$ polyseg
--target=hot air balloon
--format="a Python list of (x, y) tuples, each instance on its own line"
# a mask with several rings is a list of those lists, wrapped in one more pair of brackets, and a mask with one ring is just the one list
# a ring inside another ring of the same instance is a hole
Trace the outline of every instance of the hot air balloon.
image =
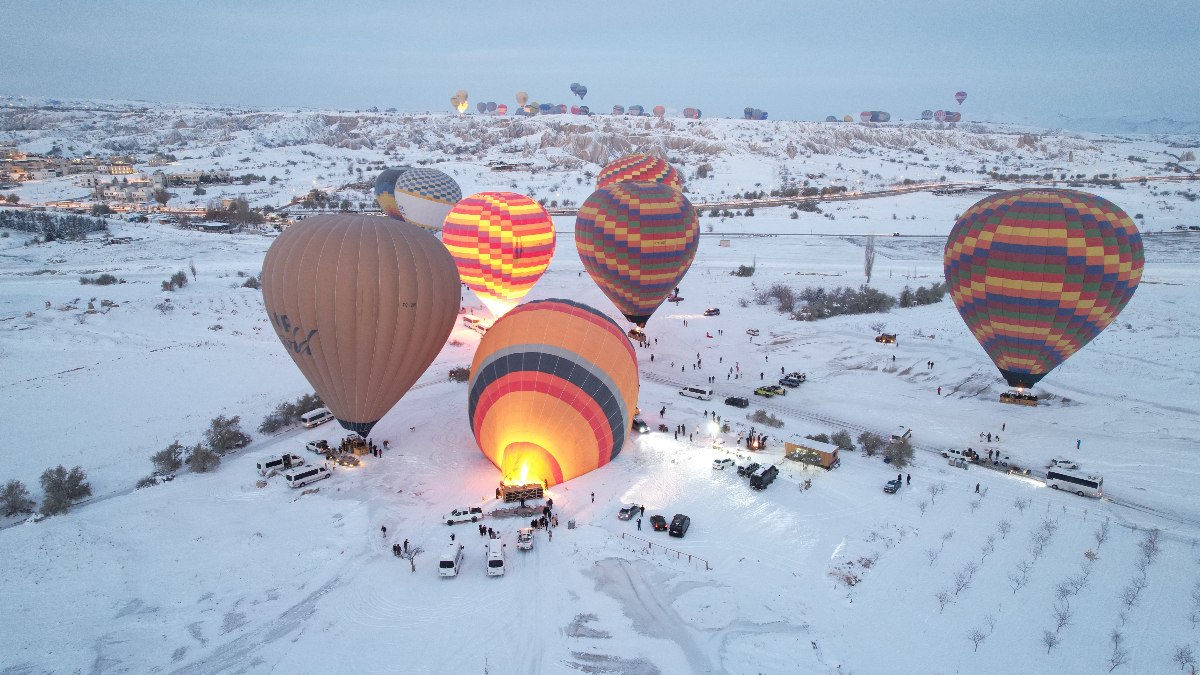
[(396, 205), (394, 194), (395, 183), (399, 176), (412, 167), (406, 166), (386, 169), (378, 175), (375, 184), (375, 194), (377, 202), (386, 216), (402, 220), (400, 212)]
[(579, 113), (579, 106), (572, 105), (570, 108), (570, 113), (573, 115), (578, 115)]
[(754, 110), (752, 107), (747, 107), (743, 109), (744, 119), (753, 119)]
[(497, 105), (495, 110), (497, 114), (502, 116), (507, 114), (508, 110), (508, 105), (501, 103)]
[(613, 106), (612, 115), (625, 115), (625, 110), (624, 106), (618, 104)]
[(504, 315), (533, 287), (547, 268), (553, 255), (556, 239), (553, 221), (541, 205), (528, 196), (507, 192), (485, 192), (472, 195), (458, 202), (445, 218), (441, 239), (454, 260), (462, 280), (484, 303), (496, 318)]
[(467, 101), (469, 97), (468, 96), (468, 92), (465, 90), (456, 90), (455, 96), (462, 101)]
[(962, 117), (961, 113), (956, 111), (946, 111), (944, 121), (951, 123), (956, 123), (961, 121)]
[(460, 187), (450, 176), (438, 170), (425, 168), (413, 168), (403, 173), (397, 178), (393, 192), (397, 209), (404, 221), (433, 231), (440, 230), (445, 217), (462, 196)]
[(663, 183), (651, 182), (618, 182), (598, 188), (580, 207), (575, 226), (576, 246), (585, 268), (602, 291), (628, 320), (643, 327), (670, 291), (678, 285), (690, 266), (698, 245), (699, 225), (695, 209), (681, 192)]
[(683, 110), (683, 114), (685, 118), (692, 119), (699, 119), (702, 112), (698, 109), (693, 107), (688, 107)]
[(1028, 388), (1101, 333), (1123, 309), (1137, 288), (1144, 265), (1143, 245), (1137, 227), (1124, 211), (1104, 198), (1075, 190), (1038, 188), (1010, 191), (991, 195), (973, 205), (957, 220), (948, 238), (944, 252), (945, 276), (955, 304), (967, 325), (1011, 387)]
[(590, 110), (589, 106), (584, 105), (579, 107), (579, 114), (587, 116), (590, 115)]
[(842, 121), (848, 123), (853, 122), (853, 118), (849, 115), (844, 115)]
[(665, 114), (665, 107), (661, 105), (656, 105), (653, 109), (653, 115), (657, 117), (662, 118)]
[(529, 97), (527, 93), (523, 91), (520, 91), (516, 93), (515, 99), (519, 106), (523, 107), (527, 104)]
[(555, 108), (558, 114), (566, 114), (568, 110), (568, 106), (564, 104), (558, 104)]
[(486, 102), (479, 101), (476, 105), (477, 112), (481, 114), (485, 113), (487, 110), (487, 106)]
[(634, 104), (628, 108), (628, 113), (633, 116), (641, 116), (645, 115), (645, 111), (643, 106)]
[(945, 121), (946, 115), (946, 111), (942, 110), (938, 110), (934, 112), (934, 119), (939, 122)]
[(604, 167), (597, 176), (597, 188), (619, 182), (630, 181), (651, 181), (665, 184), (677, 190), (683, 190), (682, 178), (678, 171), (664, 159), (640, 153), (636, 153), (618, 158)]
[(639, 387), (636, 357), (629, 340), (614, 321), (592, 307), (568, 300), (551, 299), (524, 303), (496, 322), (482, 338), (473, 358), (468, 386), (468, 414), (474, 436), (483, 454), (500, 470), (506, 482), (520, 484), (543, 482), (548, 488), (606, 465), (619, 454), (625, 443), (637, 403)]
[(538, 112), (541, 114), (549, 114), (553, 110), (554, 106), (548, 103), (543, 103), (538, 106)]
[(959, 90), (961, 91), (956, 92), (954, 98), (960, 106), (967, 97), (967, 92)]
[(839, 120), (834, 116), (830, 115), (825, 118), (826, 123), (827, 122), (836, 122)]
[(461, 100), (456, 96), (450, 97), (450, 103), (453, 109), (457, 110), (461, 104)]
[(921, 113), (921, 120), (931, 120), (934, 114), (932, 110), (923, 110)]
[(365, 436), (419, 378), (440, 351), (456, 322), (460, 291), (459, 280), (452, 258), (435, 236), (411, 225), (382, 217), (354, 215), (315, 216), (288, 227), (273, 243), (264, 258), (261, 281), (264, 303), (274, 329), (290, 356), (344, 428)]
[(586, 95), (587, 91), (587, 87), (578, 83), (571, 83), (570, 90), (582, 100)]
[(861, 122), (866, 123), (871, 121), (872, 116), (871, 111), (862, 111), (859, 116)]
[(493, 101), (489, 101), (486, 105), (486, 110), (490, 113), (495, 113), (497, 109), (497, 103)]

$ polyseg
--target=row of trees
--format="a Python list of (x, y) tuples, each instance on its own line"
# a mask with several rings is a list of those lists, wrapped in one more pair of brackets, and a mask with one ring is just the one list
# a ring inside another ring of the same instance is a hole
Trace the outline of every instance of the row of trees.
[[(46, 516), (57, 515), (68, 511), (73, 503), (91, 496), (92, 492), (85, 473), (79, 465), (68, 471), (64, 466), (60, 465), (44, 471), (40, 478), (43, 495), (43, 499), (39, 512)], [(36, 505), (25, 485), (20, 480), (8, 480), (0, 494), (0, 505), (6, 517), (32, 513)]]
[(47, 241), (52, 241), (58, 238), (72, 239), (81, 237), (88, 233), (107, 230), (107, 224), (104, 220), (81, 215), (53, 213), (40, 211), (0, 209), (0, 227), (39, 234)]
[[(210, 426), (205, 432), (205, 442), (185, 447), (177, 439), (168, 446), (152, 455), (150, 459), (157, 474), (173, 474), (182, 469), (185, 464), (192, 471), (198, 473), (207, 473), (218, 468), (222, 457), (249, 444), (251, 438), (242, 431), (240, 416), (219, 416), (210, 421)], [(141, 488), (157, 484), (158, 478), (152, 475), (139, 480), (137, 487)]]
[(882, 436), (873, 432), (865, 431), (859, 434), (857, 439), (853, 439), (848, 431), (843, 429), (830, 434), (824, 434), (806, 435), (807, 439), (835, 445), (843, 452), (853, 452), (857, 450), (854, 440), (870, 458), (882, 453), (883, 457), (898, 468), (903, 468), (911, 463), (914, 453), (914, 449), (908, 439), (902, 439), (898, 441), (889, 441)]
[[(865, 285), (856, 288), (840, 287), (827, 290), (820, 287), (808, 287), (797, 293), (786, 285), (777, 283), (757, 293), (753, 299), (756, 305), (765, 305), (774, 302), (778, 311), (791, 315), (792, 320), (813, 321), (835, 316), (886, 312), (898, 304), (903, 308), (939, 302), (945, 297), (946, 289), (945, 283), (937, 283), (914, 290), (906, 286), (899, 299)], [(742, 269), (754, 269), (744, 267), (731, 274), (742, 276)]]
[(300, 421), (300, 416), (309, 411), (319, 408), (324, 407), (324, 402), (317, 393), (301, 395), (293, 402), (283, 402), (277, 405), (274, 411), (267, 415), (258, 428), (258, 432), (266, 434), (273, 433), (287, 427), (297, 425)]

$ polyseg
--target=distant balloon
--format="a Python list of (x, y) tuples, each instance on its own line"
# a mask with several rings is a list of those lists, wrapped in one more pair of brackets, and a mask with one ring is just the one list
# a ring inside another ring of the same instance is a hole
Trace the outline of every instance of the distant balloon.
[(558, 104), (555, 108), (558, 114), (566, 114), (568, 110), (568, 106), (564, 104)]
[(497, 109), (497, 103), (493, 101), (489, 101), (486, 105), (486, 110), (491, 113), (494, 113)]
[(689, 108), (684, 108), (683, 113), (684, 117), (690, 119), (699, 119), (701, 115), (701, 111), (699, 109), (692, 107), (687, 107)]
[(613, 105), (612, 115), (625, 115), (625, 110), (624, 106), (620, 105)]
[(967, 97), (967, 93), (961, 90), (955, 93), (955, 98), (959, 105), (961, 105)]
[(469, 103), (465, 100), (460, 100), (457, 106), (457, 110), (460, 114), (465, 112), (468, 108)]
[(468, 91), (459, 89), (454, 95), (462, 101), (468, 101)]
[(529, 97), (527, 93), (523, 91), (520, 91), (516, 93), (515, 99), (518, 104), (523, 107), (528, 103)]
[(393, 193), (398, 211), (404, 221), (434, 231), (441, 230), (444, 219), (451, 209), (462, 197), (461, 190), (452, 177), (438, 170), (426, 168), (414, 168), (405, 172), (397, 178)]
[(654, 116), (661, 118), (665, 115), (665, 107), (661, 105), (656, 105), (653, 109)]
[(826, 123), (827, 122), (838, 122), (838, 118), (834, 116), (830, 115), (825, 118)]
[(507, 114), (508, 110), (508, 105), (501, 103), (496, 105), (496, 110), (495, 108), (497, 114), (502, 116)]
[(945, 121), (946, 115), (946, 111), (942, 110), (938, 110), (934, 112), (934, 119), (939, 122)]
[(923, 110), (921, 113), (921, 120), (930, 120), (933, 118), (934, 114), (932, 110)]
[(582, 100), (586, 95), (587, 91), (587, 87), (578, 83), (571, 83), (570, 90)]
[(1003, 192), (986, 197), (968, 209), (956, 222), (948, 238), (944, 252), (945, 276), (954, 302), (967, 325), (1011, 387), (1028, 388), (1101, 333), (1123, 309), (1136, 290), (1144, 267), (1143, 245), (1136, 225), (1123, 210), (1102, 197), (1072, 190), (1039, 188)]
[(481, 102), (477, 102), (476, 107), (477, 112), (481, 114), (487, 112), (487, 106), (486, 102), (479, 101)]
[(853, 122), (853, 118), (849, 115), (844, 115), (842, 121), (848, 123)]
[(411, 225), (382, 217), (355, 215), (319, 215), (294, 224), (277, 237), (264, 257), (261, 280), (264, 303), (275, 331), (292, 359), (344, 428), (366, 437), (374, 426), (412, 386), (441, 350), (456, 321), (460, 289), (458, 275), (449, 253), (434, 236)]
[(459, 201), (445, 218), (441, 240), (454, 259), (462, 280), (484, 303), (495, 317), (502, 317), (534, 286), (550, 264), (556, 241), (554, 223), (544, 208), (530, 197), (509, 192), (485, 192), (472, 195)]
[(633, 116), (641, 116), (645, 115), (645, 111), (643, 106), (639, 105), (633, 105), (628, 108), (628, 113)]
[(403, 166), (399, 167), (386, 169), (377, 176), (374, 189), (376, 200), (384, 214), (395, 219), (403, 220), (395, 201), (394, 191), (395, 183), (401, 174), (413, 167)]
[(871, 111), (862, 111), (859, 115), (861, 122), (866, 123), (871, 121), (872, 115)]
[(545, 481), (547, 488), (595, 470), (616, 458), (626, 442), (640, 391), (636, 354), (620, 327), (597, 309), (569, 300), (550, 299), (524, 303), (496, 322), (483, 336), (472, 360), (468, 391), (468, 414), (474, 436), (483, 454), (501, 471), (504, 482), (522, 484)]
[(619, 182), (598, 188), (580, 207), (575, 226), (576, 247), (586, 270), (607, 297), (629, 321), (643, 326), (685, 275), (693, 260), (698, 245), (699, 225), (695, 209), (681, 192), (662, 183), (648, 182)]
[(754, 109), (751, 107), (747, 107), (743, 109), (744, 119), (752, 119), (754, 114)]
[(570, 108), (570, 114), (575, 115), (579, 114), (579, 106), (572, 105)]
[(682, 177), (676, 169), (664, 159), (644, 154), (638, 153), (621, 157), (605, 166), (597, 176), (597, 188), (615, 183), (630, 181), (651, 181), (665, 184), (677, 190), (683, 190)]
[(590, 110), (589, 106), (584, 105), (579, 107), (579, 114), (584, 115), (590, 115)]

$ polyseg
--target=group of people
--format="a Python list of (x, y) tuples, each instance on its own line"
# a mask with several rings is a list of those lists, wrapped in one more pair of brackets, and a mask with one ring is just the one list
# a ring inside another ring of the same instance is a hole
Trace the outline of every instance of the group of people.
[(392, 546), (392, 552), (395, 557), (401, 557), (408, 554), (409, 548), (409, 542), (407, 538), (401, 543), (394, 543)]

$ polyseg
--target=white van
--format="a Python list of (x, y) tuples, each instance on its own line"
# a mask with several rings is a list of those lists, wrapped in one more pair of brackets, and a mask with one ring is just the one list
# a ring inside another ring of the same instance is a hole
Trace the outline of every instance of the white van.
[(701, 388), (688, 386), (683, 388), (679, 391), (679, 395), (707, 401), (712, 399), (713, 395), (713, 390), (708, 388)]
[(505, 562), (504, 549), (505, 545), (501, 539), (491, 539), (488, 541), (487, 554), (487, 576), (503, 576), (505, 572)]
[(307, 468), (303, 467), (289, 470), (284, 473), (284, 477), (290, 487), (296, 488), (330, 477), (331, 473), (324, 465), (319, 465)]
[(470, 329), (475, 331), (482, 335), (486, 333), (487, 328), (483, 321), (483, 319), (477, 316), (469, 314), (465, 314), (462, 318), (463, 325)]
[(306, 428), (312, 428), (334, 419), (334, 415), (326, 408), (322, 407), (303, 414), (300, 418), (302, 425)]
[(533, 528), (520, 528), (517, 535), (517, 548), (520, 550), (532, 550), (534, 543), (534, 535)]
[(297, 455), (285, 454), (285, 455), (272, 457), (262, 460), (257, 463), (257, 467), (259, 474), (264, 476), (273, 470), (287, 470), (295, 467), (299, 467), (305, 465), (305, 460), (301, 457)]
[(439, 566), (439, 575), (443, 577), (453, 577), (457, 575), (462, 563), (464, 546), (461, 544), (451, 543), (442, 556)]
[(912, 430), (904, 425), (900, 425), (890, 438), (891, 442), (896, 443), (910, 439), (912, 435)]

